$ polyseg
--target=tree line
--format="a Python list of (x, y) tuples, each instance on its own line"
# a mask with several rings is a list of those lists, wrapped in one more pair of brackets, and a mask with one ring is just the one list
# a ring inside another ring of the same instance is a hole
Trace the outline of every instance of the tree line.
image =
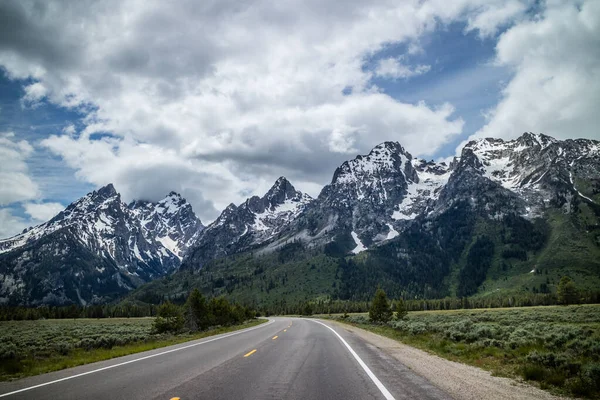
[[(203, 327), (207, 324), (227, 325), (231, 321), (239, 321), (242, 314), (251, 315), (301, 315), (355, 313), (368, 312), (372, 302), (368, 300), (360, 301), (333, 299), (322, 299), (289, 304), (283, 299), (278, 303), (262, 306), (257, 308), (242, 304), (230, 303), (223, 297), (206, 298), (196, 288), (186, 297), (172, 305), (181, 311), (183, 320), (194, 303), (199, 326)], [(407, 311), (446, 310), (480, 308), (500, 308), (557, 305), (562, 304), (591, 304), (600, 303), (600, 291), (580, 291), (569, 277), (563, 277), (558, 285), (557, 293), (525, 293), (510, 295), (492, 295), (484, 297), (466, 297), (434, 299), (403, 299), (403, 306)], [(17, 320), (99, 318), (156, 317), (167, 302), (163, 302), (162, 305), (125, 303), (109, 305), (77, 306), (78, 305), (28, 307), (0, 306), (0, 321)], [(400, 301), (400, 297), (392, 296), (391, 306), (394, 310), (396, 303)], [(193, 319), (188, 318), (189, 322), (193, 324)]]
[(67, 306), (41, 306), (35, 307), (13, 306), (0, 306), (0, 321), (13, 320), (65, 319), (92, 318), (118, 318), (151, 317), (157, 315), (158, 306), (151, 304), (140, 304), (124, 303), (115, 305), (113, 304), (82, 306), (72, 304)]
[(180, 306), (168, 301), (165, 302), (158, 307), (157, 314), (153, 326), (154, 330), (158, 333), (171, 332), (175, 333), (184, 330), (191, 332), (195, 332), (202, 331), (214, 326), (228, 326), (242, 323), (247, 320), (252, 319), (256, 317), (256, 312), (252, 309), (236, 303), (231, 303), (223, 297), (214, 297), (208, 300), (202, 295), (198, 289), (194, 289), (189, 295), (184, 305)]

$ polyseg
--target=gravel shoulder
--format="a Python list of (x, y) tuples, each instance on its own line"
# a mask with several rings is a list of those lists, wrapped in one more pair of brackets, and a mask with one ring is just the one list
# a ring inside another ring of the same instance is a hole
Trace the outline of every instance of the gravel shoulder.
[(526, 383), (508, 378), (492, 376), (490, 372), (471, 366), (451, 361), (365, 330), (346, 324), (329, 320), (329, 322), (359, 337), (368, 343), (382, 350), (456, 399), (461, 400), (499, 399), (514, 400), (536, 399), (545, 400), (567, 399), (563, 397), (558, 397)]

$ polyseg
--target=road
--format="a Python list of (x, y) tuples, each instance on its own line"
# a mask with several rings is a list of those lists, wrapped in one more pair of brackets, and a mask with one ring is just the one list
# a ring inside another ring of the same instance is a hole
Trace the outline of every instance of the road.
[(174, 398), (187, 399), (333, 399), (451, 399), (448, 395), (380, 350), (337, 325), (322, 321), (297, 318), (271, 318), (269, 322), (256, 327), (173, 346), (20, 380), (0, 385), (0, 399), (112, 399), (152, 399), (169, 400)]

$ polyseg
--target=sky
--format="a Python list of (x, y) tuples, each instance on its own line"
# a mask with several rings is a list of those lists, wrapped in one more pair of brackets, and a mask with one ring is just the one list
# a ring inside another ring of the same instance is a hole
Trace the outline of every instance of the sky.
[(126, 0), (86, 1), (7, 0), (0, 2), (0, 237), (7, 237), (51, 218), (69, 203), (95, 189), (112, 182), (125, 202), (140, 199), (157, 201), (171, 191), (182, 193), (205, 224), (214, 220), (229, 203), (239, 204), (251, 195), (263, 195), (279, 176), (285, 176), (300, 190), (316, 197), (341, 163), (387, 140), (400, 142), (413, 156), (439, 160), (459, 154), (461, 145), (474, 138), (491, 137), (512, 139), (527, 131), (547, 134), (560, 139), (600, 137), (600, 0), (402, 0), (374, 0), (196, 1)]

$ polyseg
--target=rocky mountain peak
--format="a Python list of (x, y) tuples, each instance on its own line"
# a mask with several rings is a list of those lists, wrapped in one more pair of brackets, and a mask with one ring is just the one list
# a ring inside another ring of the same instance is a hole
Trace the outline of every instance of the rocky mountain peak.
[(403, 147), (399, 142), (395, 141), (386, 141), (376, 146), (370, 151), (368, 156), (378, 155), (384, 153), (391, 154), (395, 153), (402, 154), (406, 156), (411, 156)]
[(95, 193), (97, 197), (106, 198), (104, 199), (114, 197), (119, 195), (114, 186), (112, 183), (110, 183), (103, 187), (102, 187), (96, 191), (92, 192)]
[(302, 193), (296, 190), (294, 186), (284, 177), (280, 177), (268, 191), (262, 199), (272, 208), (282, 204), (287, 200), (297, 200), (302, 197)]
[(357, 183), (366, 177), (389, 173), (400, 172), (404, 174), (408, 174), (410, 179), (418, 179), (414, 173), (409, 161), (413, 157), (397, 142), (385, 142), (376, 146), (366, 155), (358, 155), (354, 159), (344, 162), (341, 166), (337, 168), (333, 176), (331, 184), (342, 184)]
[(209, 225), (199, 239), (195, 251), (191, 256), (192, 262), (201, 266), (208, 260), (242, 251), (258, 244), (262, 244), (270, 241), (286, 228), (302, 213), (313, 200), (310, 196), (299, 191), (284, 177), (280, 177), (263, 197), (253, 196), (249, 198), (238, 207), (231, 203), (213, 223)]
[(553, 143), (557, 143), (557, 140), (549, 136), (540, 133), (524, 132), (520, 137), (516, 139), (516, 142), (524, 146), (531, 147), (539, 147), (544, 148)]

